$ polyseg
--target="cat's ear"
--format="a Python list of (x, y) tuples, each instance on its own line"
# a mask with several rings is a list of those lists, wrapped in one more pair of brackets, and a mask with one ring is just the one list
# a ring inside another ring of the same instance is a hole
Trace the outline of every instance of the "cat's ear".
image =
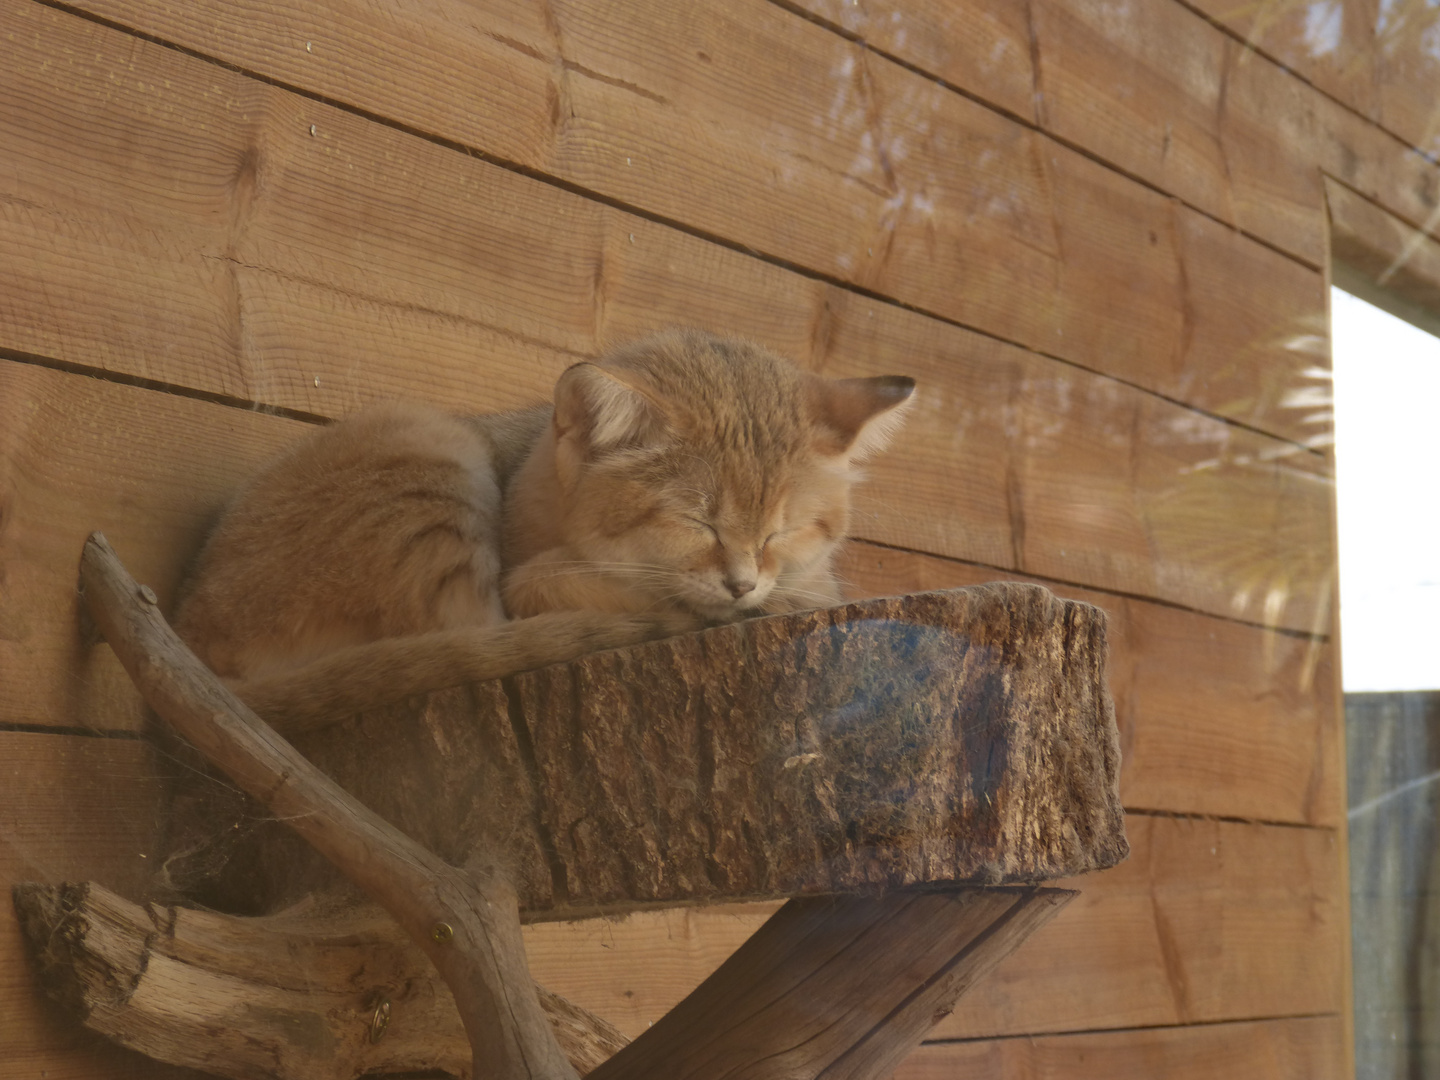
[(664, 430), (664, 420), (658, 408), (640, 388), (627, 380), (628, 374), (583, 361), (568, 368), (557, 381), (554, 397), (554, 421), (562, 471), (572, 475), (581, 463), (617, 449), (645, 445), (660, 437)]
[(812, 376), (807, 382), (808, 398), (813, 416), (822, 431), (821, 446), (827, 452), (844, 455), (848, 460), (863, 460), (884, 448), (902, 424), (913, 401), (915, 380), (905, 376), (887, 375), (867, 378), (831, 379)]

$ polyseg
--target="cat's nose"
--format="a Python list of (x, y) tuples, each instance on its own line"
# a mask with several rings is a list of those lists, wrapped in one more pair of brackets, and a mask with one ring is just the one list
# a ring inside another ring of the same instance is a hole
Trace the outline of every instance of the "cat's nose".
[(756, 584), (755, 579), (739, 579), (727, 577), (724, 582), (726, 587), (734, 598), (738, 599), (754, 591)]

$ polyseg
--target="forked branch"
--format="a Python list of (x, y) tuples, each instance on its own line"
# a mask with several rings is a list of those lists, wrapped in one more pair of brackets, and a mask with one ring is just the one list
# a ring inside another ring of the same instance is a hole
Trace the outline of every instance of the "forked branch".
[(230, 692), (181, 642), (162, 616), (149, 589), (135, 583), (101, 533), (90, 536), (82, 553), (80, 578), (88, 610), (149, 705), (220, 770), (298, 832), (386, 909), (432, 962), (453, 995), (471, 1045), (474, 1075), (501, 1080), (574, 1080), (576, 1075), (561, 1051), (539, 1002), (525, 961), (516, 893), (504, 874), (493, 868), (464, 872), (444, 862), (374, 814), (319, 771)]

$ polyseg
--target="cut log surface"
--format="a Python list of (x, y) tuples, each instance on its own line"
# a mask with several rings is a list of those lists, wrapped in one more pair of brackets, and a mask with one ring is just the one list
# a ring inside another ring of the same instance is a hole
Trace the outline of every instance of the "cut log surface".
[[(297, 748), (370, 808), (452, 864), (504, 850), (527, 919), (570, 918), (643, 906), (885, 889), (930, 883), (1023, 884), (1112, 866), (1128, 854), (1118, 793), (1119, 754), (1112, 704), (1106, 688), (1104, 613), (1088, 604), (1059, 600), (1041, 586), (1005, 583), (877, 600), (744, 622), (619, 650), (371, 712), (295, 738)], [(273, 910), (331, 882), (325, 864), (278, 826), (260, 830), (260, 851), (239, 859), (227, 900), (241, 910)]]

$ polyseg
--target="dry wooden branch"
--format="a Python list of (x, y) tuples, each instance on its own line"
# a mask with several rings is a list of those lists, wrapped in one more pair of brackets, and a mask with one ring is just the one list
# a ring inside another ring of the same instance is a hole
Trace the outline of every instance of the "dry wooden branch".
[(520, 935), (517, 894), (508, 880), (493, 867), (477, 866), (464, 873), (419, 846), (346, 793), (258, 719), (180, 642), (158, 611), (151, 591), (132, 580), (101, 533), (88, 539), (81, 560), (81, 581), (89, 611), (150, 706), (239, 786), (260, 800), (381, 904), (428, 956), (452, 992), (472, 1047), (476, 1075), (511, 1080), (576, 1077), (559, 1047), (532, 987)]
[[(437, 1071), (460, 1076), (470, 1067), (471, 1051), (451, 996), (424, 956), (385, 913), (371, 903), (328, 905), (309, 903), (275, 915), (245, 918), (156, 903), (134, 904), (95, 884), (53, 886), (30, 884), (15, 887), (15, 903), (48, 993), (82, 1018), (88, 1028), (158, 1060), (241, 1080), (350, 1080), (366, 1074)], [(586, 1074), (627, 1044), (619, 1030), (563, 998), (537, 987), (542, 1005), (573, 1068)]]

